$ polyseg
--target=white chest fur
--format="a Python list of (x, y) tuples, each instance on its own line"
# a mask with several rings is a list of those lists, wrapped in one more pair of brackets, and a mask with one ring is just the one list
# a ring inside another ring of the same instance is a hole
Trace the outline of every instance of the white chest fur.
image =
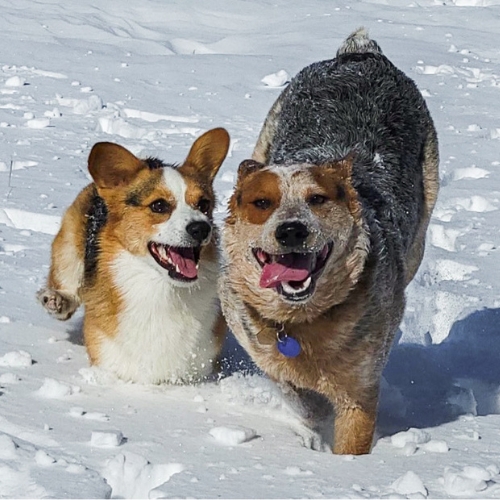
[(105, 340), (102, 344), (100, 355), (100, 366), (115, 373), (122, 379), (141, 383), (188, 382), (210, 374), (216, 350), (213, 334), (213, 328), (217, 315), (216, 292), (216, 264), (201, 263), (198, 282), (194, 286), (187, 288), (175, 286), (166, 276), (166, 271), (152, 266), (147, 260), (124, 251), (118, 255), (113, 264), (114, 283), (122, 298), (122, 307), (118, 314), (118, 332), (114, 338)]

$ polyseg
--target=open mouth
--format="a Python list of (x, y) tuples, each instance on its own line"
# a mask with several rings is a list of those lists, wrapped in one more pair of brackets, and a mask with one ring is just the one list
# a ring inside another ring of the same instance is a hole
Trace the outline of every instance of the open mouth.
[(333, 248), (333, 242), (327, 244), (318, 252), (275, 254), (270, 254), (259, 248), (253, 249), (252, 251), (257, 261), (262, 269), (259, 285), (263, 288), (275, 288), (278, 293), (288, 300), (296, 302), (303, 301), (309, 298), (314, 291), (317, 280), (324, 269)]
[(155, 260), (159, 265), (167, 270), (170, 277), (175, 280), (183, 282), (190, 282), (195, 281), (198, 277), (198, 272), (201, 247), (175, 247), (154, 242), (149, 242), (148, 249)]

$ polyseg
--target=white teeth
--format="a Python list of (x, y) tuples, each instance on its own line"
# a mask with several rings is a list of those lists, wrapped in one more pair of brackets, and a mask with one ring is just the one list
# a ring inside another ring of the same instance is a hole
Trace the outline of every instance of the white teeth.
[(167, 251), (165, 246), (157, 243), (156, 248), (157, 252), (161, 260), (173, 265), (173, 263)]
[(157, 248), (160, 256), (163, 260), (168, 260), (168, 256), (165, 247), (161, 245), (160, 244)]
[(301, 293), (305, 291), (310, 287), (312, 280), (311, 276), (309, 276), (302, 284), (299, 288), (293, 287), (287, 282), (282, 282), (281, 284), (284, 292), (290, 295), (293, 295)]
[(180, 273), (180, 269), (178, 265), (175, 265), (175, 271), (178, 273)]
[(196, 269), (198, 270), (199, 268), (199, 262), (195, 264)]

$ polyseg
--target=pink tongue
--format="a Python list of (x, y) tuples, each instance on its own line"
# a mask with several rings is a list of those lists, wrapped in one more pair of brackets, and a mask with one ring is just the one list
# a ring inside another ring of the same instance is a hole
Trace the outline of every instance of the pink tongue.
[(283, 282), (296, 281), (300, 282), (306, 280), (310, 274), (310, 266), (311, 258), (302, 256), (289, 254), (282, 257), (276, 262), (269, 263), (264, 265), (261, 276), (259, 285), (263, 288), (271, 288), (276, 287)]
[[(194, 258), (194, 252), (190, 249), (183, 249), (181, 254), (180, 252), (173, 248), (169, 248), (169, 254), (172, 261), (179, 269), (179, 273), (183, 275), (188, 278), (193, 278), (197, 277), (198, 272)], [(182, 255), (183, 252), (186, 255)]]

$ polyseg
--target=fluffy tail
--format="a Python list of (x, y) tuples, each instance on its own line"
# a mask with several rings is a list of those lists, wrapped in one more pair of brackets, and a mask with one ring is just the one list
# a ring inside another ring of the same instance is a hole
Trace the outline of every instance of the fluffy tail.
[(365, 53), (369, 52), (382, 54), (382, 51), (377, 42), (369, 38), (368, 31), (363, 27), (357, 28), (357, 30), (350, 34), (337, 51), (337, 57), (342, 54), (351, 53)]

